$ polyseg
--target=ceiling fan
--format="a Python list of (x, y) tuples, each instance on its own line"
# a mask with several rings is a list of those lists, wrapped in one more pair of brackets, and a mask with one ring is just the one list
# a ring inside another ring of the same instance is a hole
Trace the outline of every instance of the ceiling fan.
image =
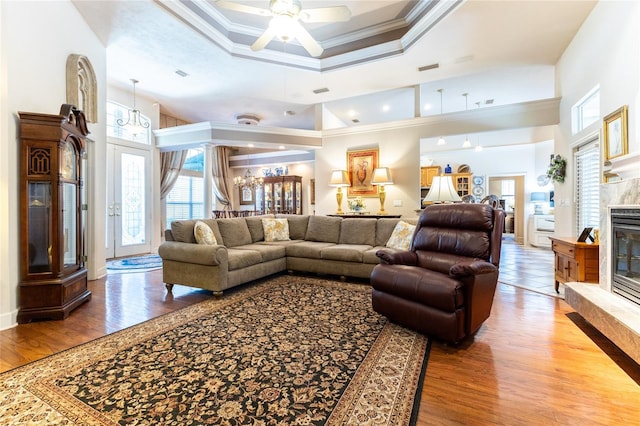
[(345, 6), (339, 6), (309, 9), (302, 9), (301, 0), (270, 0), (268, 9), (260, 8), (224, 0), (217, 0), (216, 4), (223, 8), (235, 11), (263, 16), (272, 16), (269, 26), (259, 38), (251, 45), (251, 49), (255, 51), (263, 49), (274, 37), (278, 37), (285, 43), (294, 38), (314, 57), (322, 55), (323, 49), (320, 45), (301, 24), (301, 22), (307, 23), (322, 22), (339, 22), (348, 21), (351, 16), (350, 10)]

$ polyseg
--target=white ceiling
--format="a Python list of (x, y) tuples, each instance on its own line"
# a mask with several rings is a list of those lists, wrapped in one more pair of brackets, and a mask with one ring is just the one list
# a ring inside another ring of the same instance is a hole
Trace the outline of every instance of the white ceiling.
[[(353, 117), (366, 124), (412, 117), (414, 113), (414, 86), (420, 86), (421, 105), (430, 104), (431, 110), (422, 110), (424, 115), (455, 111), (486, 106), (485, 101), (491, 99), (498, 105), (554, 97), (553, 67), (596, 2), (588, 0), (521, 1), (517, 0), (469, 0), (462, 2), (395, 1), (379, 0), (322, 1), (302, 0), (302, 8), (346, 5), (352, 11), (352, 19), (346, 23), (303, 25), (325, 48), (325, 57), (311, 58), (298, 46), (272, 42), (261, 52), (252, 52), (248, 47), (262, 32), (268, 20), (262, 17), (229, 11), (215, 6), (215, 1), (96, 1), (74, 0), (75, 6), (107, 47), (109, 84), (127, 89), (131, 78), (138, 78), (137, 93), (160, 103), (164, 111), (191, 122), (209, 121), (235, 123), (237, 114), (252, 113), (261, 117), (260, 126), (315, 129), (315, 105), (321, 104), (346, 125), (354, 125)], [(364, 36), (379, 43), (363, 49), (356, 46), (358, 37)], [(262, 8), (268, 8), (268, 0), (238, 2)], [(440, 68), (419, 72), (418, 67), (438, 63)], [(328, 93), (314, 94), (313, 89), (329, 88)], [(188, 73), (188, 77), (177, 76), (176, 69)], [(287, 110), (294, 111), (295, 115), (285, 116)], [(442, 89), (442, 104), (437, 89)], [(436, 9), (440, 15), (428, 14)]]

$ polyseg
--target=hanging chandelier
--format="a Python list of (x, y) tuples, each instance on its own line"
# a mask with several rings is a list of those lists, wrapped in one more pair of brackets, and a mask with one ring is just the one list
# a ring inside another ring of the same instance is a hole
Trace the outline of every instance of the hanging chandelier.
[(128, 110), (128, 118), (126, 122), (121, 119), (116, 120), (119, 126), (127, 128), (129, 132), (133, 135), (141, 134), (146, 132), (150, 125), (150, 123), (142, 120), (141, 117), (140, 111), (136, 109), (136, 93), (135, 88), (138, 80), (134, 79), (130, 79), (133, 84), (133, 109)]
[(264, 183), (264, 179), (261, 177), (256, 177), (252, 175), (250, 170), (248, 168), (244, 176), (237, 176), (233, 178), (234, 186), (239, 188), (246, 187), (254, 188), (260, 186)]

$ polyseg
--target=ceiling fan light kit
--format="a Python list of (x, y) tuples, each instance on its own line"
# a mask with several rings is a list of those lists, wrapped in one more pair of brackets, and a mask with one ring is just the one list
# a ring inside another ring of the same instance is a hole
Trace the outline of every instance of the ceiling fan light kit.
[(300, 21), (307, 23), (311, 22), (338, 22), (350, 20), (351, 11), (345, 6), (339, 6), (302, 10), (301, 0), (270, 0), (268, 9), (264, 9), (224, 0), (218, 0), (216, 3), (219, 7), (235, 11), (263, 16), (272, 16), (270, 23), (263, 33), (251, 46), (251, 50), (258, 51), (264, 48), (276, 37), (286, 43), (293, 39), (297, 40), (311, 56), (316, 57), (320, 56), (324, 50), (321, 46), (308, 32), (301, 24)]

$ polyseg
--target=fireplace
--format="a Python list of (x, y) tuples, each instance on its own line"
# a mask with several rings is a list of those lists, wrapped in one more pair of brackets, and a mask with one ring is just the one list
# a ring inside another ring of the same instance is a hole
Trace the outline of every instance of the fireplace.
[(635, 303), (640, 305), (640, 209), (634, 208), (611, 208), (611, 241), (612, 245), (611, 268), (611, 290), (615, 293)]

